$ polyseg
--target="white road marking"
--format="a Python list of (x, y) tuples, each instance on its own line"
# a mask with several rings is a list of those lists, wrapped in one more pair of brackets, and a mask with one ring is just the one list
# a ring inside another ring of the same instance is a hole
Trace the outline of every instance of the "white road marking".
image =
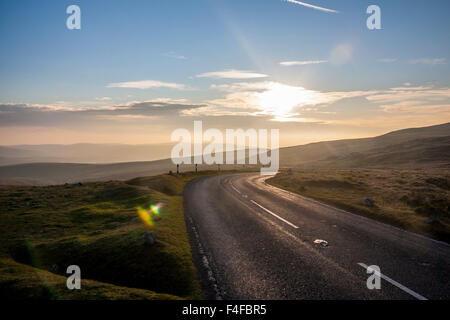
[[(406, 287), (392, 279), (374, 270), (375, 273), (383, 279), (402, 290), (403, 291), (413, 296), (414, 297), (419, 300), (428, 300), (428, 299), (421, 295)], [(358, 265), (359, 265), (367, 270), (369, 267), (363, 263), (358, 263)]]
[(259, 204), (253, 200), (251, 200), (251, 202), (259, 207), (268, 213), (282, 221), (294, 228), (296, 229), (300, 228), (299, 227), (295, 225), (281, 217), (264, 207)]
[(241, 192), (234, 186), (232, 182), (230, 182), (231, 186), (237, 193), (241, 194)]

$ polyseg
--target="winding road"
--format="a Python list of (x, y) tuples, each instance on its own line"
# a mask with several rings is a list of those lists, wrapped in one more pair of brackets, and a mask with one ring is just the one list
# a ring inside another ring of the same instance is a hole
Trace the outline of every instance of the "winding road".
[[(187, 223), (195, 262), (199, 271), (206, 298), (211, 299), (314, 299), (431, 299), (450, 299), (450, 248), (448, 244), (424, 237), (299, 196), (266, 184), (263, 175), (246, 173), (205, 177), (190, 181), (184, 190), (184, 203)], [(381, 288), (369, 290), (367, 286), (367, 266), (375, 265), (380, 268)], [(325, 240), (328, 244), (315, 243), (316, 240)]]

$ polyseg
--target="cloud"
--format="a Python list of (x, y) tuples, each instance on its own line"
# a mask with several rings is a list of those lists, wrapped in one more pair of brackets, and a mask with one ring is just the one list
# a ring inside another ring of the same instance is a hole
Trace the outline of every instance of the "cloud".
[(109, 101), (113, 99), (109, 97), (108, 97), (98, 97), (94, 100), (101, 101)]
[(161, 118), (158, 116), (143, 115), (137, 114), (136, 115), (130, 114), (120, 114), (118, 115), (98, 115), (97, 118), (98, 119), (114, 121), (119, 121), (123, 122), (127, 121), (144, 120), (157, 120)]
[(161, 103), (161, 102), (165, 104), (188, 104), (189, 102), (187, 99), (183, 98), (179, 99), (167, 98), (158, 98), (154, 99), (148, 100), (145, 102), (159, 103), (157, 102)]
[(419, 87), (393, 88), (389, 90), (379, 92), (376, 94), (367, 96), (367, 100), (377, 103), (385, 104), (389, 104), (397, 102), (402, 102), (410, 100), (431, 101), (444, 101), (450, 99), (450, 88), (442, 88), (434, 89), (430, 87), (423, 87)]
[(196, 77), (201, 78), (207, 78), (228, 79), (250, 79), (263, 78), (268, 77), (268, 75), (257, 73), (250, 71), (229, 69), (231, 70), (227, 70), (214, 72), (203, 73), (196, 76)]
[(438, 113), (442, 114), (442, 116), (450, 114), (450, 104), (430, 104), (425, 101), (405, 101), (401, 102), (395, 103), (388, 105), (382, 105), (381, 107), (384, 112), (391, 113), (406, 113), (423, 114)]
[(325, 121), (320, 119), (312, 118), (308, 118), (290, 117), (278, 117), (278, 116), (271, 119), (271, 121), (278, 122), (287, 122), (306, 123), (316, 123), (316, 124), (320, 123), (322, 124), (327, 122)]
[(317, 10), (318, 10), (331, 13), (339, 13), (339, 11), (322, 7), (321, 7), (306, 3), (295, 0), (286, 0), (284, 1), (296, 4), (310, 8)]
[[(273, 81), (246, 81), (224, 84), (212, 84), (210, 89), (216, 90), (217, 97), (197, 103), (192, 103), (185, 99), (161, 98), (143, 101), (130, 101), (126, 103), (107, 105), (105, 101), (96, 101), (96, 105), (64, 101), (60, 101), (50, 104), (22, 104), (6, 103), (0, 104), (0, 126), (8, 127), (13, 126), (68, 127), (79, 129), (78, 127), (102, 125), (114, 125), (113, 121), (138, 125), (149, 125), (152, 121), (159, 124), (175, 123), (182, 121), (178, 116), (199, 117), (239, 117), (248, 121), (250, 116), (259, 121), (271, 121), (287, 123), (310, 122), (330, 123), (339, 120), (343, 115), (340, 108), (347, 108), (347, 106), (366, 108), (370, 111), (355, 112), (355, 116), (362, 113), (369, 117), (376, 117), (384, 114), (396, 117), (421, 117), (437, 119), (441, 111), (441, 119), (448, 119), (450, 115), (450, 88), (440, 88), (424, 85), (411, 86), (410, 84), (383, 90), (337, 91), (321, 91), (308, 89), (300, 86)], [(346, 99), (358, 99), (353, 101), (338, 104), (336, 103)], [(345, 117), (351, 122), (356, 119), (353, 115)], [(240, 119), (234, 118), (232, 124)]]
[(240, 82), (228, 84), (223, 84), (219, 85), (213, 84), (209, 87), (212, 89), (215, 89), (226, 92), (236, 92), (257, 91), (262, 91), (266, 89), (269, 82)]
[(434, 66), (435, 65), (441, 65), (446, 64), (446, 59), (444, 58), (422, 58), (420, 59), (415, 59), (409, 60), (409, 63), (412, 64), (419, 64), (430, 65)]
[(251, 111), (247, 108), (230, 108), (219, 106), (211, 105), (207, 105), (198, 108), (186, 109), (180, 111), (180, 116), (189, 116), (193, 117), (204, 116), (213, 117), (234, 116), (244, 117), (247, 116), (257, 116), (256, 112)]
[(0, 126), (35, 126), (64, 127), (68, 125), (86, 125), (90, 124), (95, 125), (108, 121), (132, 121), (147, 120), (159, 118), (171, 119), (183, 110), (188, 109), (192, 110), (205, 106), (200, 104), (191, 104), (184, 100), (160, 99), (145, 101), (134, 101), (120, 105), (116, 105), (93, 107), (64, 107), (51, 105), (31, 104), (16, 104), (12, 103), (4, 104), (0, 104)]
[(310, 60), (308, 61), (288, 61), (280, 62), (280, 65), (285, 66), (301, 66), (306, 65), (319, 64), (326, 63), (329, 61), (327, 60)]
[[(434, 66), (435, 65), (442, 65), (447, 64), (447, 63), (445, 58), (420, 58), (418, 59), (411, 59), (407, 61), (407, 63), (417, 65), (417, 64), (430, 65)], [(384, 59), (380, 59), (376, 60), (379, 62), (386, 63), (391, 63), (399, 61), (399, 59), (395, 58), (382, 58)]]
[(163, 82), (154, 80), (145, 80), (141, 81), (123, 82), (115, 83), (111, 83), (107, 85), (107, 88), (131, 88), (140, 89), (161, 88), (167, 88), (176, 89), (180, 90), (185, 89), (185, 85), (182, 84), (172, 83)]
[[(447, 63), (445, 58), (420, 58), (418, 59), (411, 59), (407, 61), (407, 63), (417, 65), (417, 64), (430, 65), (434, 66), (435, 65), (442, 65), (447, 64)], [(379, 62), (386, 63), (391, 63), (399, 61), (399, 59), (395, 58), (382, 58), (384, 59), (380, 59), (376, 60)]]
[(169, 52), (161, 54), (166, 57), (180, 60), (185, 60), (188, 58), (182, 55), (180, 55), (172, 51)]
[(398, 113), (429, 114), (441, 113), (443, 118), (448, 117), (450, 113), (450, 88), (434, 88), (430, 86), (418, 86), (414, 87), (408, 86), (406, 87), (397, 87), (372, 95), (367, 96), (367, 100), (380, 105), (381, 110), (389, 114)]
[(299, 86), (295, 86), (272, 81), (265, 81), (261, 82), (241, 82), (229, 84), (213, 85), (210, 87), (227, 93), (223, 98), (213, 99), (205, 102), (206, 106), (193, 110), (185, 110), (180, 113), (183, 115), (192, 115), (219, 116), (225, 115), (244, 116), (267, 116), (274, 121), (287, 122), (306, 122), (305, 118), (299, 116), (303, 109), (313, 106), (330, 104), (343, 99), (364, 96), (374, 94), (375, 91), (330, 92), (323, 92), (307, 89)]
[(442, 118), (438, 113), (429, 113), (425, 118), (424, 114), (404, 114), (396, 116), (393, 114), (388, 114), (386, 113), (380, 116), (360, 117), (344, 119), (331, 119), (326, 121), (327, 124), (353, 127), (355, 128), (360, 127), (365, 133), (369, 129), (380, 128), (385, 132), (397, 129), (430, 126), (443, 123)]
[(412, 87), (411, 84), (407, 83), (403, 84), (406, 86), (402, 87), (398, 87), (392, 88), (389, 90), (394, 91), (414, 91), (427, 90), (433, 88), (430, 86), (420, 86)]
[[(396, 113), (407, 112), (413, 113), (434, 114), (441, 110), (444, 115), (448, 114), (448, 105), (450, 101), (450, 88), (434, 88), (430, 86), (401, 86), (383, 90), (335, 91), (326, 92), (311, 90), (298, 86), (290, 85), (272, 81), (263, 81), (261, 82), (238, 82), (229, 84), (211, 85), (211, 89), (222, 91), (226, 94), (220, 98), (205, 101), (205, 106), (192, 110), (186, 109), (180, 112), (181, 115), (198, 116), (225, 116), (223, 115), (266, 117), (270, 120), (281, 122), (300, 122), (319, 121), (315, 117), (325, 114), (322, 109), (342, 100), (349, 99), (362, 98), (371, 103), (373, 109), (379, 107), (382, 112)], [(305, 113), (312, 116), (305, 117)]]

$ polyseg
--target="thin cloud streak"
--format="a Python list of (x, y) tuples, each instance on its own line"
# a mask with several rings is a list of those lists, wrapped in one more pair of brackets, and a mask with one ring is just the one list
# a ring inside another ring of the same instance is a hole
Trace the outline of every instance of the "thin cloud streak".
[(299, 5), (317, 10), (326, 12), (331, 13), (339, 13), (339, 11), (322, 7), (321, 7), (306, 3), (294, 0), (284, 0), (287, 2), (293, 3)]
[(161, 88), (166, 88), (177, 89), (182, 90), (180, 89), (185, 89), (185, 85), (182, 84), (172, 83), (163, 82), (154, 80), (144, 80), (142, 81), (123, 82), (115, 83), (111, 83), (107, 85), (107, 88), (131, 88), (140, 89)]
[(446, 64), (446, 59), (444, 58), (420, 58), (422, 59), (417, 59), (409, 60), (409, 63), (412, 64), (417, 64), (434, 65), (441, 65)]
[(280, 65), (283, 66), (297, 66), (310, 65), (317, 64), (328, 63), (328, 60), (311, 60), (307, 61), (288, 61), (280, 62)]
[(268, 77), (268, 75), (245, 70), (239, 70), (232, 69), (228, 70), (203, 73), (196, 76), (198, 78), (206, 78), (227, 79), (252, 79), (263, 78)]

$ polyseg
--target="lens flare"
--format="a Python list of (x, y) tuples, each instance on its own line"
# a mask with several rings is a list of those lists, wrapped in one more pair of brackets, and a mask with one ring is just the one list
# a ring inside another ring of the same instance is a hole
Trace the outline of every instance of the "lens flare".
[(159, 203), (155, 205), (152, 204), (150, 207), (151, 211), (156, 215), (159, 215), (160, 213), (161, 204)]
[(155, 216), (159, 216), (160, 215), (160, 211), (163, 205), (162, 203), (159, 203), (155, 204), (151, 204), (148, 210), (142, 207), (141, 206), (137, 207), (137, 212), (141, 220), (148, 226), (153, 226), (155, 222), (154, 219)]
[(154, 224), (152, 217), (149, 211), (141, 207), (138, 207), (137, 210), (137, 212), (140, 218), (145, 224), (149, 226), (153, 226)]

